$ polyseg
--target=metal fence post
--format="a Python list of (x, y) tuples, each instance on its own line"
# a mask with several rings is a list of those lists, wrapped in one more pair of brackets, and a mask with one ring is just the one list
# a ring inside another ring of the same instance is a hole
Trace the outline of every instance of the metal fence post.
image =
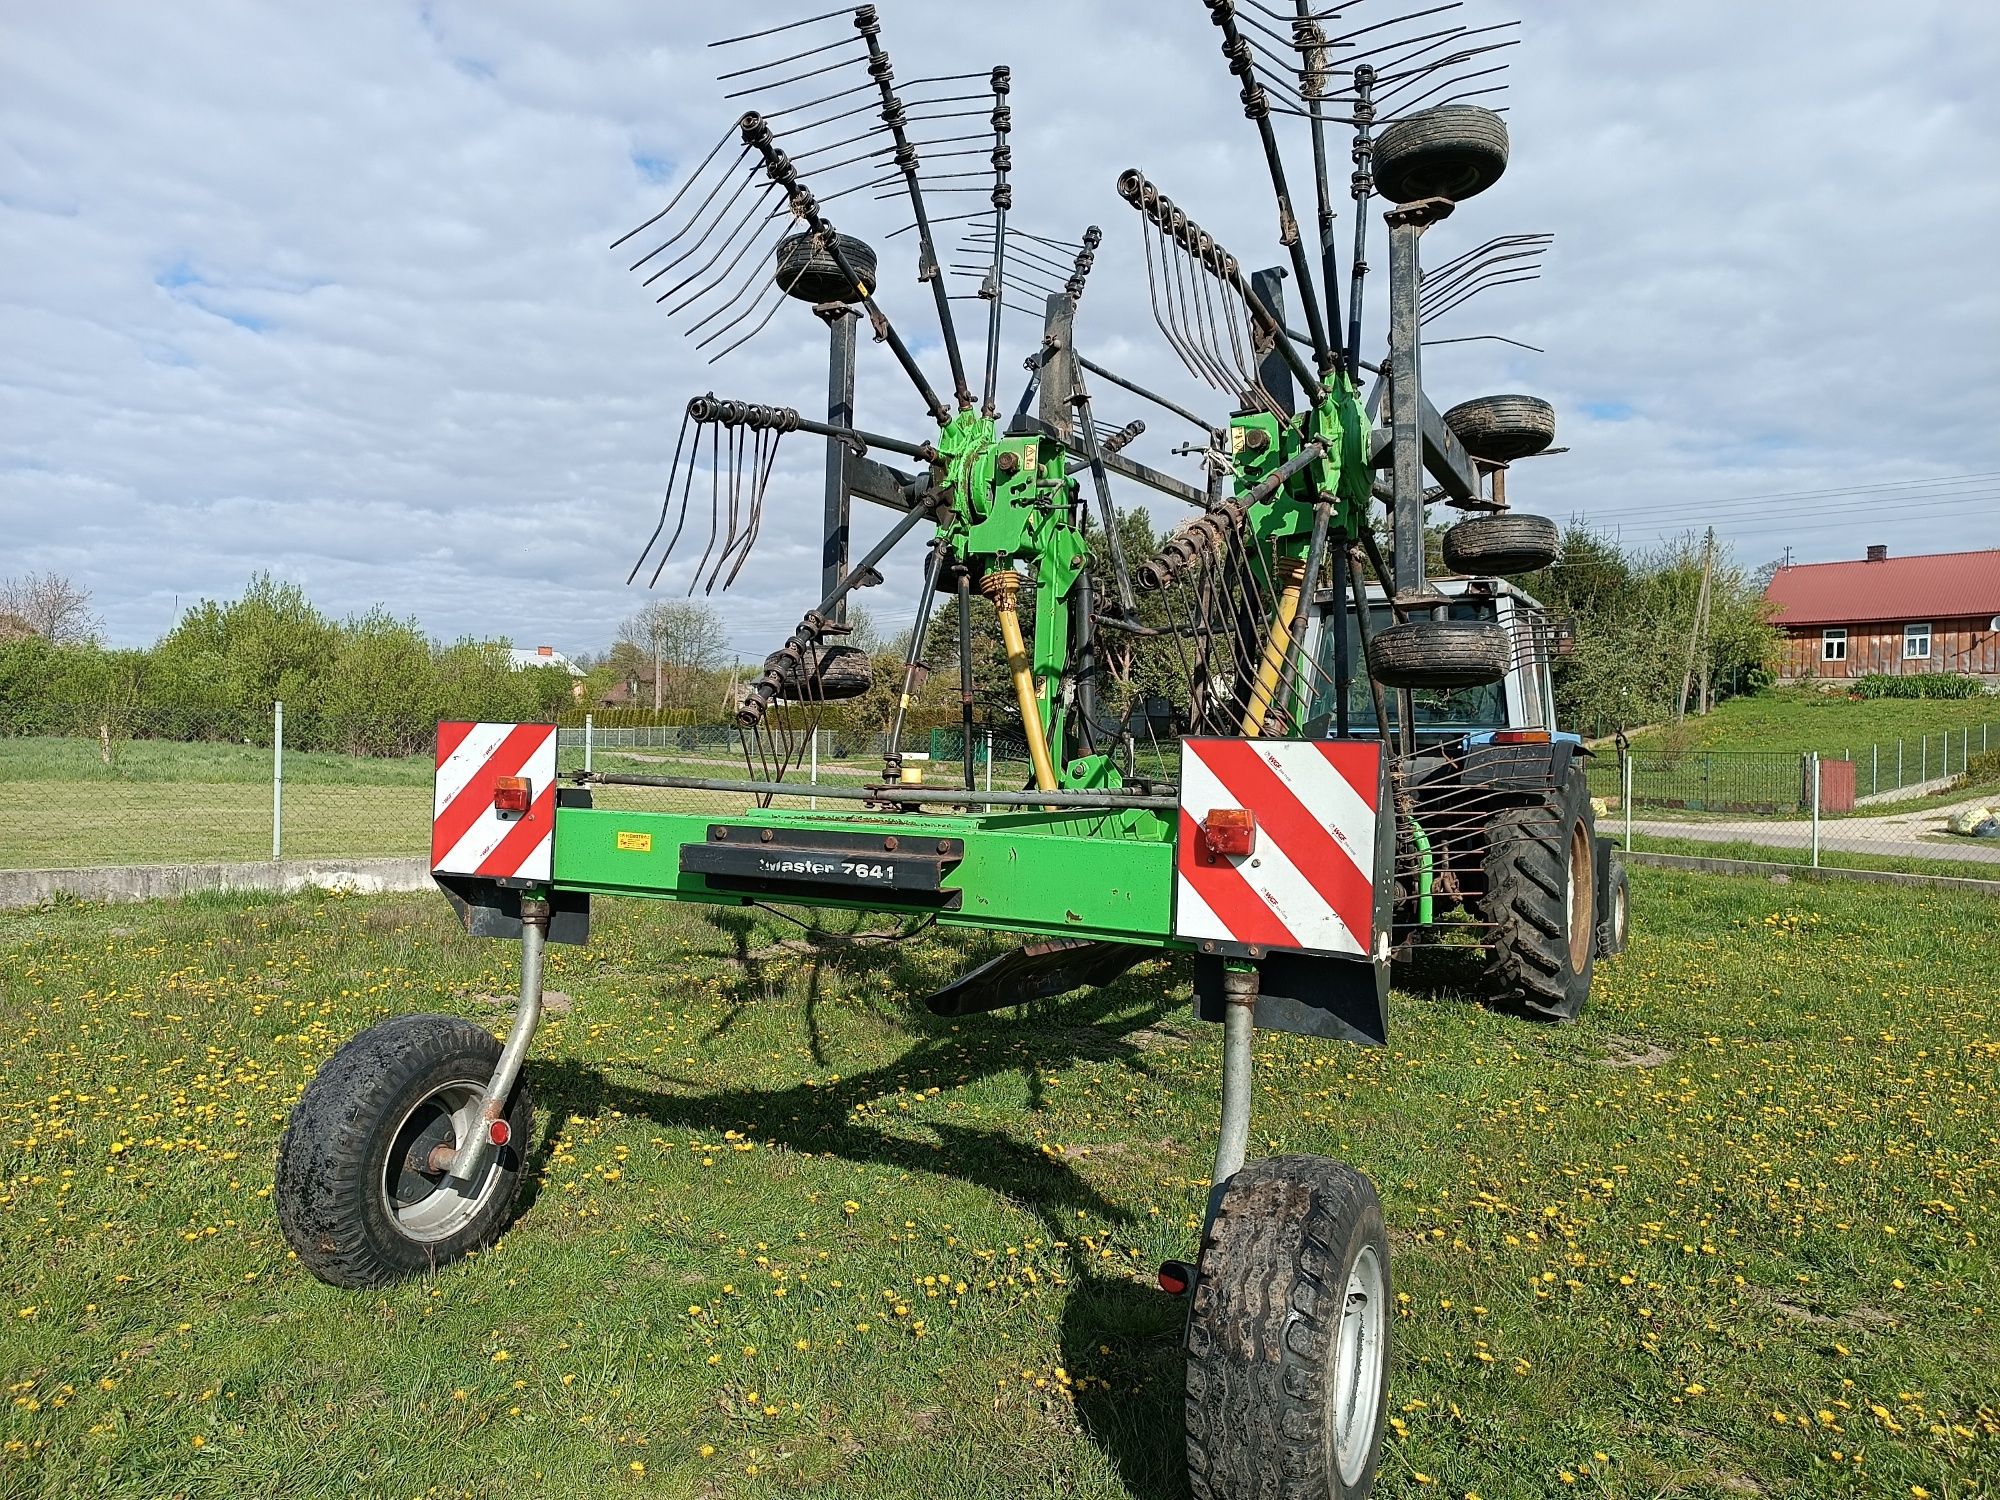
[(583, 768), (587, 773), (593, 769), (593, 752), (594, 730), (593, 716), (587, 712), (584, 721), (583, 752)]
[(1927, 760), (1928, 744), (1928, 738), (1927, 734), (1920, 736), (1920, 765), (1919, 786), (1928, 780), (1928, 764)]
[(282, 804), (284, 715), (282, 701), (275, 701), (274, 706), (274, 751), (273, 766), (272, 843), (271, 858), (275, 861), (281, 859), (282, 843)]
[(1871, 745), (1871, 771), (1870, 796), (1875, 795), (1879, 790), (1879, 743)]
[(1896, 789), (1900, 790), (1903, 786), (1904, 766), (1904, 760), (1903, 743), (1899, 737), (1897, 741), (1896, 770)]
[[(985, 769), (984, 774), (985, 790), (990, 793), (992, 789), (994, 743), (992, 731), (989, 727), (985, 734)], [(993, 810), (990, 802), (987, 806), (988, 814)]]
[(1628, 748), (1623, 757), (1622, 778), (1622, 803), (1624, 822), (1624, 848), (1630, 853), (1633, 845), (1633, 817), (1632, 810), (1634, 775), (1632, 757)]
[(1817, 869), (1820, 864), (1821, 830), (1821, 775), (1820, 758), (1818, 752), (1811, 752), (1810, 775), (1812, 810), (1810, 867)]
[[(810, 748), (809, 753), (810, 761), (809, 782), (816, 787), (818, 780), (819, 734), (818, 726), (814, 726), (811, 731)], [(817, 807), (817, 800), (814, 796), (809, 799), (809, 807), (814, 811)]]

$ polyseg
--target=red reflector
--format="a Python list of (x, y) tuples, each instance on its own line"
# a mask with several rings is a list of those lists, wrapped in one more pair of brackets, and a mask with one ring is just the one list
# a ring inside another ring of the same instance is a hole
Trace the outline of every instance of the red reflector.
[(511, 1138), (511, 1131), (509, 1125), (504, 1119), (496, 1119), (489, 1124), (488, 1132), (491, 1143), (496, 1146), (505, 1146)]
[(527, 813), (531, 805), (531, 783), (527, 777), (503, 777), (496, 780), (492, 805), (497, 813)]
[(1510, 745), (1517, 744), (1546, 744), (1552, 741), (1551, 732), (1544, 730), (1503, 730), (1495, 733), (1493, 737), (1493, 743)]
[(1256, 822), (1251, 810), (1240, 808), (1218, 808), (1211, 810), (1201, 824), (1203, 840), (1210, 855), (1214, 857), (1230, 856), (1241, 857), (1250, 855), (1255, 848)]
[(1191, 1268), (1184, 1263), (1176, 1261), (1166, 1261), (1159, 1268), (1157, 1276), (1159, 1287), (1169, 1295), (1177, 1297), (1185, 1295), (1191, 1282), (1192, 1276)]

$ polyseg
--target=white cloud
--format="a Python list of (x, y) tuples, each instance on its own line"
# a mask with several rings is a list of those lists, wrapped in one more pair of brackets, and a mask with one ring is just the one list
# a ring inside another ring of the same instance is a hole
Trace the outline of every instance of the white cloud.
[[(713, 80), (715, 10), (628, 3), (264, 6), (216, 4), (15, 7), (0, 46), (0, 573), (52, 566), (89, 585), (117, 640), (150, 641), (192, 597), (231, 594), (267, 566), (339, 612), (383, 602), (443, 635), (494, 633), (587, 650), (640, 601), (622, 580), (653, 518), (684, 399), (699, 389), (813, 409), (824, 391), (822, 335), (803, 308), (786, 308), (761, 340), (710, 370), (607, 245), (665, 200), (658, 170), (697, 161), (738, 110)], [(1575, 1), (1532, 8), (1507, 99), (1515, 154), (1507, 179), (1432, 233), (1432, 259), (1517, 228), (1558, 232), (1543, 282), (1492, 293), (1442, 332), (1501, 332), (1547, 348), (1539, 358), (1487, 343), (1438, 347), (1426, 373), (1439, 404), (1492, 389), (1532, 389), (1556, 400), (1570, 454), (1522, 469), (1517, 504), (1629, 523), (1627, 536), (1713, 520), (1747, 558), (1843, 556), (1878, 538), (1903, 551), (1995, 544), (1990, 487), (1949, 504), (1739, 503), (1734, 497), (2000, 469), (1991, 411), (2000, 301), (1988, 275), (2000, 216), (1997, 13), (1957, 3), (1610, 6)], [(1107, 231), (1079, 330), (1107, 362), (1220, 414), (1224, 403), (1179, 376), (1147, 313), (1133, 214), (1111, 191), (1118, 170), (1138, 164), (1252, 265), (1279, 258), (1263, 162), (1195, 0), (941, 7), (888, 0), (884, 35), (902, 78), (1014, 62), (1016, 220), (1046, 234)], [(819, 452), (797, 437), (786, 442), (762, 544), (725, 605), (739, 649), (761, 655), (816, 590)], [(884, 250), (884, 304), (945, 379), (897, 208), (855, 194), (832, 216)], [(918, 437), (925, 420), (883, 351), (863, 343), (862, 426)], [(1185, 473), (1173, 420), (1100, 392), (1101, 416), (1152, 423), (1138, 455)], [(1014, 320), (1002, 386), (1011, 405), (1031, 329)], [(884, 614), (909, 610), (912, 553), (885, 592)], [(759, 4), (728, 12), (745, 30), (804, 9)]]

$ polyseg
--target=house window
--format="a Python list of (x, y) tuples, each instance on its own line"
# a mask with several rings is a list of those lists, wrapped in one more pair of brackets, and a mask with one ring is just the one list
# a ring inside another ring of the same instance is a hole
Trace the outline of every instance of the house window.
[(1847, 656), (1847, 631), (1843, 628), (1830, 628), (1822, 630), (1822, 661), (1829, 662), (1845, 661)]
[(1903, 641), (1903, 659), (1908, 660), (1928, 660), (1931, 655), (1932, 626), (1929, 622), (1905, 624)]

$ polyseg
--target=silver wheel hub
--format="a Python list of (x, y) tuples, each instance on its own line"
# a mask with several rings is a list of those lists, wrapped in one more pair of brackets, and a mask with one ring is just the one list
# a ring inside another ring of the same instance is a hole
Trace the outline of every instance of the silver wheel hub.
[(1332, 1353), (1332, 1379), (1327, 1383), (1333, 1464), (1345, 1488), (1356, 1484), (1369, 1464), (1384, 1392), (1388, 1311), (1385, 1269), (1375, 1246), (1363, 1246), (1351, 1270)]
[(497, 1190), (502, 1176), (502, 1151), (489, 1151), (477, 1182), (466, 1182), (452, 1176), (440, 1165), (477, 1130), (485, 1080), (457, 1080), (437, 1086), (413, 1105), (395, 1130), (381, 1181), (382, 1204), (391, 1222), (404, 1237), (420, 1243), (435, 1243), (451, 1238), (473, 1222)]

